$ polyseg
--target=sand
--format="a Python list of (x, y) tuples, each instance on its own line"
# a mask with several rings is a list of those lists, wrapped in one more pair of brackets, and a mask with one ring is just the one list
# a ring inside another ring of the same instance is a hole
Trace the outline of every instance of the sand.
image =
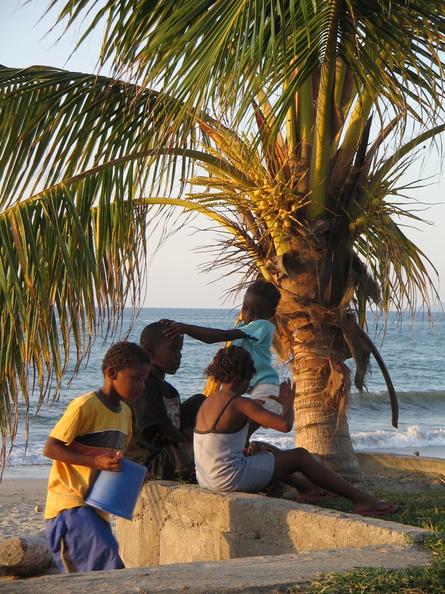
[[(19, 478), (3, 478), (0, 484), (0, 544), (6, 540), (21, 537), (34, 536), (45, 533), (44, 509), (46, 499), (47, 477), (23, 479)], [(3, 584), (11, 578), (4, 576), (0, 569), (0, 591)], [(110, 521), (113, 531), (115, 531), (116, 520), (115, 516), (110, 516)], [(44, 573), (49, 574), (57, 573), (55, 567), (51, 567)]]
[(44, 530), (44, 508), (46, 496), (47, 479), (4, 479), (0, 485), (0, 542), (10, 538), (20, 537), (26, 535), (35, 535)]
[[(0, 543), (7, 539), (39, 534), (45, 530), (44, 517), (44, 509), (46, 497), (47, 478), (41, 479), (12, 479), (4, 478), (0, 484)], [(115, 525), (115, 517), (112, 515), (111, 520), (113, 529)]]

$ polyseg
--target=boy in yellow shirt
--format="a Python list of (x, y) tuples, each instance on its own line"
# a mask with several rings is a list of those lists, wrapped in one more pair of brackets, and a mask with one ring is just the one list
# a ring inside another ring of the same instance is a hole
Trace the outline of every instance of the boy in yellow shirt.
[(47, 540), (57, 567), (61, 573), (67, 573), (124, 568), (123, 563), (118, 553), (118, 544), (112, 533), (108, 513), (89, 507), (84, 501), (100, 470), (119, 471), (123, 452), (131, 436), (131, 411), (124, 401), (134, 402), (142, 392), (149, 370), (149, 360), (147, 354), (135, 343), (121, 341), (112, 346), (106, 353), (102, 365), (104, 379), (102, 388), (74, 399), (52, 431), (44, 448), (44, 455), (54, 460), (49, 479), (45, 515)]

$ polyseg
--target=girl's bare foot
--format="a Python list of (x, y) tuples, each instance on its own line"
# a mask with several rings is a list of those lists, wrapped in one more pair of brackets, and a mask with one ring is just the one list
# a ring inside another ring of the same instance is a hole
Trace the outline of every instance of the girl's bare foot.
[(368, 495), (364, 500), (355, 503), (353, 510), (349, 513), (365, 516), (382, 516), (393, 513), (398, 509), (397, 505), (396, 505), (391, 502), (377, 499)]

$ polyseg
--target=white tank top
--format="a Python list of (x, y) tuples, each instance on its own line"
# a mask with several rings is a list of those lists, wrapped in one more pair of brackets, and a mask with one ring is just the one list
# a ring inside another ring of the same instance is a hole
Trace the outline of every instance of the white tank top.
[(272, 477), (274, 466), (274, 455), (269, 452), (260, 452), (254, 455), (246, 457), (243, 452), (245, 448), (249, 424), (247, 423), (239, 429), (231, 433), (218, 432), (215, 428), (222, 414), (233, 399), (242, 396), (234, 395), (227, 402), (219, 414), (211, 429), (204, 432), (194, 430), (194, 451), (197, 481), (201, 486), (209, 489), (221, 491), (233, 491), (256, 492), (267, 486)]

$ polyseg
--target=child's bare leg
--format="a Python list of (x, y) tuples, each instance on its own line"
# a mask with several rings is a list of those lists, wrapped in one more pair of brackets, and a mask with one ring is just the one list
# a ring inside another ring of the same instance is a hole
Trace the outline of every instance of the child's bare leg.
[(308, 497), (320, 497), (325, 496), (331, 493), (325, 489), (314, 484), (307, 478), (302, 474), (298, 472), (295, 472), (282, 479), (281, 483), (282, 482), (293, 487), (298, 490), (299, 494)]
[(374, 509), (380, 511), (391, 508), (392, 504), (388, 502), (381, 502), (376, 498), (363, 492), (349, 483), (332, 471), (315, 460), (308, 451), (303, 448), (297, 448), (292, 450), (274, 452), (275, 460), (275, 467), (271, 482), (278, 481), (286, 482), (288, 476), (297, 471), (302, 472), (309, 481), (321, 488), (337, 494), (348, 499), (353, 503), (354, 511), (359, 512), (364, 512)]
[[(330, 494), (329, 492), (315, 485), (300, 472), (295, 472), (287, 476), (280, 482), (293, 488), (298, 490), (299, 494), (308, 497), (322, 497)], [(278, 452), (282, 451), (277, 447), (264, 442), (253, 441), (249, 446), (248, 450), (250, 454), (253, 454), (261, 451)], [(281, 483), (275, 483), (278, 493), (281, 489), (278, 485)]]

